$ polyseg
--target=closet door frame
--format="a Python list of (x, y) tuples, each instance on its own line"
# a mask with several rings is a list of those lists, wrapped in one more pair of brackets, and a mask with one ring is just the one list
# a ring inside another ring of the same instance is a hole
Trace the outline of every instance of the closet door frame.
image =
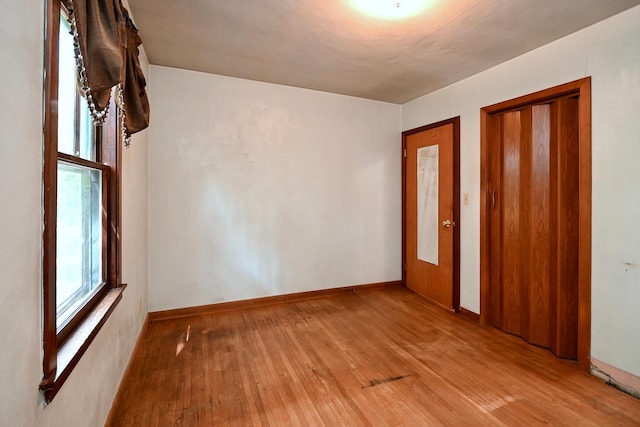
[(582, 79), (482, 108), (481, 113), (481, 163), (480, 250), (480, 323), (489, 326), (490, 290), (491, 252), (489, 236), (492, 204), (490, 182), (492, 140), (489, 126), (490, 116), (534, 104), (540, 103), (564, 96), (578, 95), (579, 131), (579, 181), (578, 208), (579, 212), (578, 287), (578, 365), (586, 371), (590, 370), (591, 324), (591, 198), (592, 184), (591, 131), (591, 78), (587, 77)]

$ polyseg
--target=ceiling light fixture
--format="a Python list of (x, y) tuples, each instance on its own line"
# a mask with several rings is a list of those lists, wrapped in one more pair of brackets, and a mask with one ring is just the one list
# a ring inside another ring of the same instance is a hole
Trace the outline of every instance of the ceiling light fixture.
[(349, 0), (351, 7), (369, 16), (380, 19), (386, 19), (393, 20), (406, 18), (418, 14), (423, 11), (432, 0)]

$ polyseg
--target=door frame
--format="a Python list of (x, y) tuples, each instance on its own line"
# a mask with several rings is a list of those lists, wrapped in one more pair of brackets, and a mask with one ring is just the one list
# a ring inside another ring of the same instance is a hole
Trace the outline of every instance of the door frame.
[(410, 135), (447, 125), (452, 123), (453, 131), (453, 220), (456, 224), (453, 228), (453, 274), (452, 278), (453, 294), (452, 307), (457, 314), (460, 310), (460, 116), (448, 119), (402, 132), (402, 148), (401, 152), (402, 164), (402, 285), (406, 288), (406, 194), (406, 139)]
[(578, 95), (579, 133), (579, 174), (578, 209), (579, 213), (578, 232), (578, 365), (588, 371), (590, 366), (591, 322), (591, 220), (592, 164), (591, 139), (591, 76), (486, 107), (481, 109), (481, 130), (480, 233), (480, 323), (487, 326), (490, 303), (490, 246), (489, 236), (490, 210), (489, 165), (490, 139), (488, 127), (489, 116), (535, 103), (540, 103), (566, 95)]

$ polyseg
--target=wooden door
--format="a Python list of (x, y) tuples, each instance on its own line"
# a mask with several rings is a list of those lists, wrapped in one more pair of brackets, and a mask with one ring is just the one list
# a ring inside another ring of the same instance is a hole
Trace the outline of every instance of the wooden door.
[(578, 147), (578, 97), (568, 96), (491, 116), (488, 123), (492, 143), (490, 173), (491, 178), (490, 237), (491, 276), (490, 298), (490, 323), (509, 333), (521, 336), (531, 343), (550, 348), (558, 357), (577, 358), (578, 314)]
[(459, 119), (456, 118), (403, 133), (404, 161), (404, 231), (403, 256), (405, 269), (404, 280), (407, 287), (417, 293), (449, 309), (457, 310), (459, 305), (458, 252), (459, 232), (458, 208), (459, 190), (459, 149)]

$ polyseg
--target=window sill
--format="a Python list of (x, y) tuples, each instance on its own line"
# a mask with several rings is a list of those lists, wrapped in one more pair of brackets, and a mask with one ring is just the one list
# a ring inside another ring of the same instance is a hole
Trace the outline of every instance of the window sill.
[(45, 402), (50, 403), (90, 345), (102, 327), (122, 298), (122, 294), (127, 285), (124, 284), (116, 288), (109, 290), (104, 297), (69, 336), (58, 349), (56, 358), (57, 364), (56, 375), (53, 381), (41, 383), (40, 388), (44, 393)]

